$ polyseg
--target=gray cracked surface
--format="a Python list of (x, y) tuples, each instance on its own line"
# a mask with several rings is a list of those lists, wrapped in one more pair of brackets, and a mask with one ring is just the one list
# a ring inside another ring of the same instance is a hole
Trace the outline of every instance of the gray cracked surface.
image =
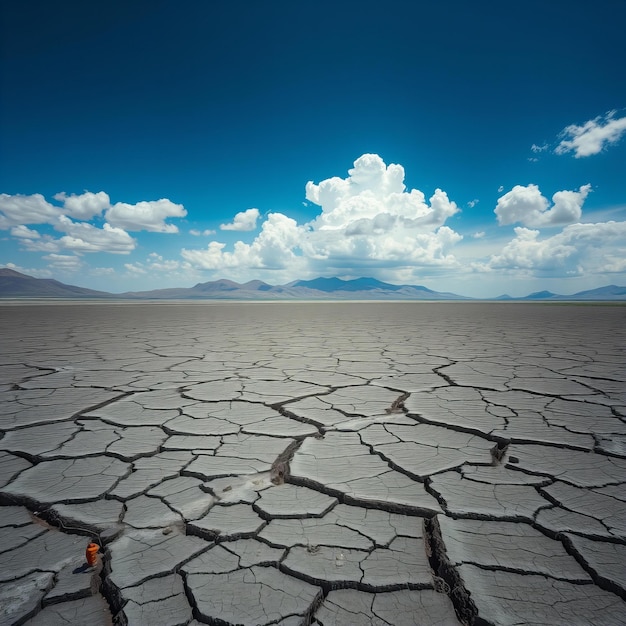
[[(272, 304), (216, 303), (1, 304), (0, 409), (0, 624), (154, 624), (192, 626), (199, 624), (428, 624), (623, 624), (626, 613), (626, 357), (626, 307), (616, 306), (400, 303)], [(84, 568), (84, 549), (92, 536), (103, 545), (96, 568)]]

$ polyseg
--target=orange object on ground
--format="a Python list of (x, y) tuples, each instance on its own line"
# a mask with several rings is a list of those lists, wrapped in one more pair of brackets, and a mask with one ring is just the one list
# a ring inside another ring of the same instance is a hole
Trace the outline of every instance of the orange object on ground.
[(97, 561), (97, 554), (100, 548), (98, 544), (92, 542), (88, 544), (86, 551), (86, 559), (88, 566), (92, 566), (96, 565)]

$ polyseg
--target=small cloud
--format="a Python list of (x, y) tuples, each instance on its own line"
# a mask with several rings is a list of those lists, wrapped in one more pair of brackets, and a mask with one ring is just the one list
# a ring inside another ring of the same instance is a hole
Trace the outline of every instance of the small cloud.
[(86, 191), (80, 195), (73, 194), (69, 196), (64, 192), (60, 192), (53, 196), (55, 199), (64, 203), (64, 213), (68, 216), (83, 220), (88, 220), (95, 216), (99, 215), (111, 206), (109, 195), (102, 191), (95, 193)]
[(504, 191), (504, 186), (500, 185), (497, 190), (500, 193)]
[(133, 205), (119, 202), (108, 209), (105, 214), (108, 222), (113, 226), (129, 231), (144, 231), (166, 233), (178, 233), (178, 227), (173, 224), (166, 223), (165, 219), (186, 217), (187, 213), (183, 205), (173, 203), (167, 199), (161, 199), (156, 201), (142, 201)]
[(474, 199), (466, 203), (469, 208), (472, 208), (478, 204), (479, 203), (479, 199)]
[(217, 232), (214, 230), (209, 229), (201, 230), (195, 229), (191, 229), (188, 233), (194, 236), (210, 236), (215, 234)]
[(31, 229), (24, 225), (19, 225), (11, 228), (10, 234), (14, 237), (31, 240), (35, 239), (39, 239), (41, 236), (38, 231)]
[(96, 276), (109, 276), (115, 274), (115, 269), (111, 267), (95, 267), (90, 270), (89, 274)]
[(146, 275), (147, 269), (139, 262), (135, 263), (125, 263), (124, 266), (128, 273), (134, 276)]
[(549, 148), (549, 144), (538, 145), (533, 143), (531, 147), (531, 150), (535, 153), (540, 153), (545, 151)]
[(77, 255), (64, 255), (52, 253), (44, 256), (43, 258), (49, 263), (49, 265), (55, 269), (70, 272), (76, 272), (82, 267), (83, 261)]
[(29, 252), (47, 252), (49, 253), (58, 252), (61, 248), (60, 242), (49, 235), (44, 235), (38, 238), (23, 238), (19, 240), (22, 248)]
[(145, 262), (138, 261), (134, 263), (126, 263), (124, 266), (128, 273), (134, 276), (149, 274), (153, 277), (157, 272), (163, 275), (173, 276), (187, 274), (192, 269), (189, 263), (183, 261), (163, 259), (165, 257), (155, 252), (151, 252), (146, 258)]
[(479, 239), (484, 238), (485, 234), (487, 234), (483, 231), (479, 231), (481, 232), (476, 232), (472, 234), (472, 237), (476, 239)]
[(626, 117), (615, 118), (615, 111), (610, 111), (604, 115), (597, 117), (584, 123), (580, 126), (573, 124), (566, 127), (559, 136), (563, 138), (555, 150), (555, 154), (564, 154), (574, 152), (575, 159), (598, 154), (609, 145), (617, 143), (626, 132)]
[(58, 240), (58, 244), (65, 249), (74, 251), (78, 253), (93, 252), (106, 252), (114, 254), (129, 254), (136, 246), (136, 241), (123, 229), (111, 226), (109, 223), (105, 223), (102, 229), (96, 227), (86, 222), (74, 222), (67, 217), (61, 216), (57, 229), (67, 233)]
[(495, 211), (499, 225), (518, 223), (532, 227), (554, 226), (570, 224), (579, 220), (582, 214), (582, 206), (591, 189), (589, 184), (581, 186), (578, 191), (558, 191), (552, 197), (553, 205), (542, 195), (537, 185), (531, 184), (527, 186), (518, 185), (498, 199)]
[(539, 160), (538, 158), (534, 157), (529, 157), (526, 159), (530, 162), (538, 162)]
[(219, 225), (221, 230), (240, 231), (251, 231), (255, 229), (257, 221), (260, 215), (258, 208), (250, 208), (245, 211), (237, 213), (232, 223)]

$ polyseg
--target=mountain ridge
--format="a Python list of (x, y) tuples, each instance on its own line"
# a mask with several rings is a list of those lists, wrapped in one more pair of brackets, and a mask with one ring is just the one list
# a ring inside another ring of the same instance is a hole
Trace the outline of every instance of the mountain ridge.
[(310, 280), (298, 280), (282, 285), (274, 286), (259, 280), (253, 280), (243, 284), (224, 279), (197, 284), (190, 288), (154, 290), (145, 292), (126, 292), (121, 296), (135, 298), (151, 298), (160, 299), (170, 297), (194, 298), (207, 297), (228, 294), (234, 295), (239, 299), (325, 299), (386, 299), (390, 297), (405, 300), (432, 299), (441, 300), (467, 300), (471, 299), (461, 295), (434, 291), (423, 286), (409, 285), (395, 285), (372, 278), (362, 278), (346, 280), (335, 277), (320, 277)]
[(562, 301), (626, 301), (626, 286), (609, 285), (568, 295), (561, 295), (548, 291), (535, 292), (523, 297), (512, 297), (506, 294), (492, 298), (473, 298), (448, 292), (439, 292), (420, 285), (396, 285), (368, 277), (346, 280), (336, 277), (320, 277), (308, 280), (296, 280), (284, 285), (271, 285), (260, 280), (251, 280), (242, 284), (226, 279), (198, 283), (192, 287), (179, 287), (142, 291), (111, 293), (66, 284), (53, 279), (36, 278), (5, 267), (0, 269), (0, 299), (16, 299), (25, 298), (157, 300), (179, 299), (184, 300), (223, 299), (246, 300), (348, 300), (352, 299), (375, 300), (395, 300), (416, 301), (421, 300), (468, 301), (491, 300), (501, 302), (539, 302)]
[(105, 292), (69, 285), (53, 279), (36, 278), (7, 268), (0, 268), (0, 298), (75, 298), (79, 297), (110, 298), (114, 295)]

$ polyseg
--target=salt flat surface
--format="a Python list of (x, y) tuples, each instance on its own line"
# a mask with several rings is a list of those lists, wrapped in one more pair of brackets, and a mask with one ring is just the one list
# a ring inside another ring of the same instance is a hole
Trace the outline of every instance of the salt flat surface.
[[(626, 306), (480, 303), (110, 303), (0, 304), (0, 624), (181, 625), (214, 624), (380, 624), (625, 624), (626, 608)], [(96, 568), (84, 568), (85, 548), (92, 538), (103, 546)]]

